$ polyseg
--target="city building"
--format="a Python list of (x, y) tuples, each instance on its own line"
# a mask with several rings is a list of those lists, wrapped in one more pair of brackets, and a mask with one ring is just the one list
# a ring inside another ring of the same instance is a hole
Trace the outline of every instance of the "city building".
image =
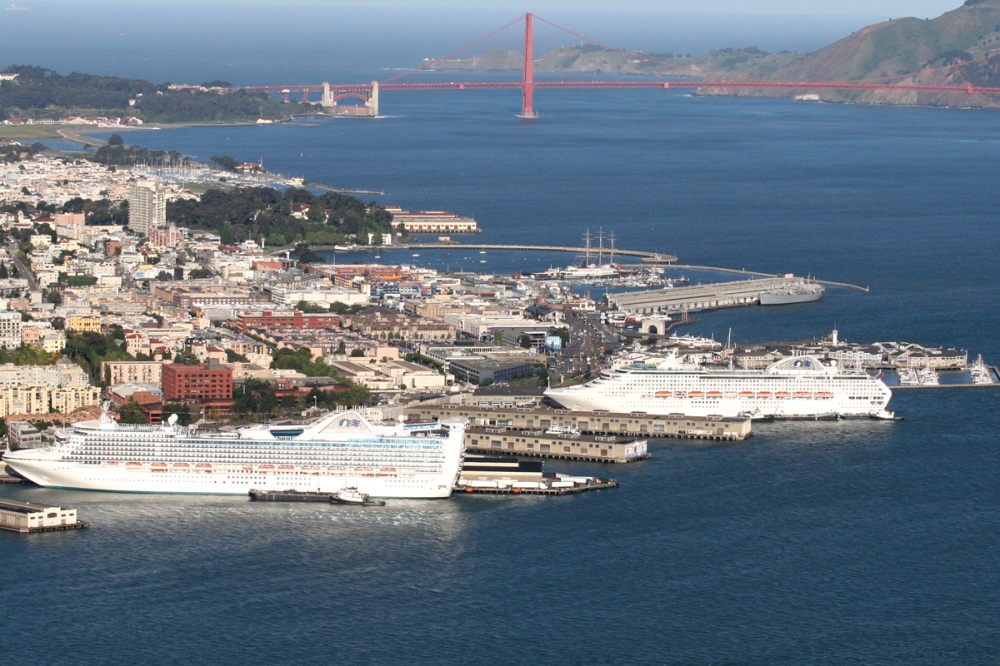
[(163, 396), (165, 401), (199, 399), (231, 399), (233, 395), (233, 372), (231, 368), (221, 366), (213, 362), (206, 364), (191, 365), (175, 364), (164, 364), (162, 368), (162, 380)]
[(128, 192), (129, 210), (128, 228), (135, 233), (146, 234), (153, 228), (165, 226), (166, 222), (166, 197), (165, 192), (161, 190), (158, 183), (150, 181), (138, 181), (130, 184)]
[(9, 424), (8, 429), (8, 435), (10, 444), (12, 449), (35, 448), (41, 446), (42, 441), (40, 432), (32, 423), (25, 421), (16, 421)]

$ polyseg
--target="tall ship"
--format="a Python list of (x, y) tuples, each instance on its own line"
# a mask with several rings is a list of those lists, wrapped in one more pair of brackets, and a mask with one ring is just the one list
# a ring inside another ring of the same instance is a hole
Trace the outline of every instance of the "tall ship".
[(609, 234), (610, 243), (609, 256), (605, 260), (604, 236), (603, 229), (597, 233), (598, 246), (595, 250), (591, 245), (592, 236), (588, 228), (584, 236), (585, 247), (583, 256), (579, 260), (577, 264), (562, 268), (550, 268), (539, 276), (544, 278), (568, 280), (589, 280), (619, 276), (622, 267), (614, 262), (614, 233)]
[(334, 412), (306, 426), (260, 424), (225, 432), (200, 432), (177, 424), (175, 414), (163, 425), (127, 425), (116, 422), (105, 410), (99, 419), (79, 422), (57, 432), (53, 446), (6, 452), (4, 462), (18, 474), (40, 486), (99, 491), (246, 495), (253, 488), (288, 489), (334, 493), (349, 487), (378, 498), (441, 498), (450, 496), (461, 469), (464, 453), (464, 420), (448, 420), (439, 425), (448, 432), (417, 431), (400, 422), (389, 425), (375, 424), (358, 411)]
[(546, 395), (567, 409), (588, 411), (603, 410), (622, 413), (643, 412), (650, 414), (767, 418), (825, 418), (867, 416), (878, 418), (893, 418), (887, 407), (892, 393), (882, 380), (864, 372), (845, 369), (834, 362), (826, 363), (814, 356), (798, 356), (782, 359), (761, 370), (746, 370), (700, 365), (672, 353), (665, 357), (641, 356), (629, 357), (584, 385), (547, 389)]

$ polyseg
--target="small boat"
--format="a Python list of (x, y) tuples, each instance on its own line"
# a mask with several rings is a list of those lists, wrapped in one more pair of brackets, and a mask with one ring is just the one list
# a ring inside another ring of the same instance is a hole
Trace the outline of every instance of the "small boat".
[(161, 462), (155, 462), (151, 464), (151, 471), (156, 472), (166, 472), (168, 467), (167, 463)]
[(295, 467), (292, 465), (281, 465), (277, 467), (278, 471), (294, 471)]
[(111, 466), (117, 466), (120, 464), (119, 461), (109, 461), (104, 464)]
[(176, 463), (172, 466), (176, 469), (187, 469), (191, 466), (187, 463)]
[(258, 471), (269, 472), (274, 471), (275, 468), (274, 465), (259, 465), (258, 467)]
[(125, 467), (132, 470), (136, 470), (141, 469), (142, 465), (142, 463), (138, 462), (128, 462)]
[(656, 397), (669, 397), (673, 394), (672, 393), (671, 391), (658, 391), (655, 393)]
[(690, 392), (689, 393), (689, 397), (693, 398), (697, 398), (699, 399), (703, 397), (703, 392), (699, 391), (692, 391)]
[(328, 473), (334, 475), (347, 475), (347, 468), (340, 466), (332, 466), (328, 468)]
[(380, 468), (376, 476), (383, 477), (396, 477), (397, 473), (395, 468)]
[(715, 391), (710, 391), (706, 394), (708, 398), (717, 399), (721, 398), (722, 395), (721, 392)]
[(207, 463), (200, 463), (195, 465), (196, 469), (203, 470), (210, 470), (212, 469), (212, 465)]
[(362, 493), (355, 487), (348, 487), (330, 495), (330, 502), (337, 504), (364, 506), (385, 506), (385, 501), (373, 499), (366, 493)]
[(753, 398), (755, 394), (754, 393), (753, 391), (742, 391), (739, 393), (739, 397), (744, 398)]
[(809, 398), (813, 395), (809, 392), (803, 391), (798, 391), (794, 393), (794, 397), (797, 398)]
[(822, 399), (833, 399), (833, 392), (820, 391), (815, 394), (817, 398)]
[(320, 468), (313, 466), (304, 466), (300, 468), (303, 473), (312, 474), (320, 474)]
[(786, 399), (790, 397), (790, 394), (787, 392), (775, 392), (775, 397), (779, 399)]

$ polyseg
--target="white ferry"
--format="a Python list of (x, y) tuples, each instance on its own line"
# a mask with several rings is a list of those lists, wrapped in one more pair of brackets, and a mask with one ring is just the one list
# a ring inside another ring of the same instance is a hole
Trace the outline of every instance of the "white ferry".
[(176, 414), (164, 425), (126, 425), (117, 423), (105, 410), (99, 420), (83, 421), (59, 432), (52, 447), (24, 449), (5, 453), (4, 462), (17, 473), (40, 486), (101, 491), (246, 495), (253, 488), (290, 489), (334, 493), (350, 487), (375, 497), (404, 498), (442, 498), (451, 494), (463, 463), (465, 421), (452, 419), (441, 424), (448, 434), (420, 436), (403, 424), (375, 425), (357, 411), (335, 412), (307, 426), (254, 425), (227, 432), (198, 432), (176, 424)]
[(631, 357), (584, 385), (547, 389), (546, 395), (567, 409), (590, 411), (603, 410), (620, 413), (643, 412), (650, 414), (681, 414), (691, 416), (708, 416), (768, 418), (825, 418), (859, 416), (894, 418), (887, 408), (892, 393), (884, 382), (863, 372), (846, 370), (832, 362), (828, 364), (813, 356), (798, 356), (783, 359), (762, 370), (741, 370), (702, 366), (678, 357), (675, 353), (665, 357)]

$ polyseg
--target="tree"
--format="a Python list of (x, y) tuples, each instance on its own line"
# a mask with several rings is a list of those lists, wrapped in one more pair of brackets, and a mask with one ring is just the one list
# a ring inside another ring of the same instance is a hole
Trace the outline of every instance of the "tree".
[(123, 146), (124, 142), (123, 138), (119, 134), (115, 133), (108, 138), (107, 143), (110, 146)]
[(135, 401), (129, 401), (117, 409), (119, 423), (134, 424), (148, 423), (148, 420), (140, 406)]

